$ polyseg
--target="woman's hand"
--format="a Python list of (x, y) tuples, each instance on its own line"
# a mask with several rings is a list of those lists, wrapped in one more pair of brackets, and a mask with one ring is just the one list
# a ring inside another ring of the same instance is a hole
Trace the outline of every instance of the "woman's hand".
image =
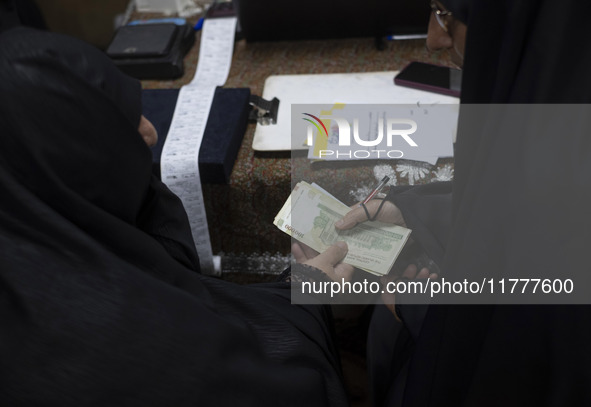
[[(378, 221), (395, 224), (401, 226), (406, 227), (406, 224), (401, 212), (396, 205), (389, 201), (383, 201), (380, 199), (374, 199), (365, 204), (368, 212), (371, 217)], [(352, 210), (345, 215), (341, 220), (335, 223), (336, 230), (347, 230), (352, 228), (359, 223), (369, 220), (367, 214), (361, 205), (357, 204), (352, 206)], [(382, 208), (378, 211), (379, 207), (383, 203)], [(377, 212), (377, 217), (374, 216)]]
[[(404, 280), (408, 281), (416, 279), (429, 279), (433, 280), (438, 278), (438, 274), (430, 272), (430, 270), (425, 267), (419, 270), (415, 264), (410, 264), (402, 274), (402, 276), (385, 276), (381, 278), (381, 283), (385, 286), (392, 283), (397, 284), (400, 280)], [(395, 292), (390, 293), (384, 289), (384, 293), (382, 295), (382, 301), (398, 320), (400, 319), (395, 310)]]
[(157, 142), (158, 138), (158, 135), (156, 130), (152, 123), (146, 118), (142, 114), (140, 121), (138, 131), (144, 140), (146, 144), (150, 147), (154, 146)]
[(339, 283), (343, 281), (347, 282), (351, 280), (354, 270), (353, 266), (341, 262), (345, 257), (348, 251), (347, 243), (343, 242), (337, 242), (320, 254), (309, 247), (299, 243), (292, 244), (292, 254), (294, 255), (296, 262), (312, 266), (320, 270), (327, 275), (330, 279)]

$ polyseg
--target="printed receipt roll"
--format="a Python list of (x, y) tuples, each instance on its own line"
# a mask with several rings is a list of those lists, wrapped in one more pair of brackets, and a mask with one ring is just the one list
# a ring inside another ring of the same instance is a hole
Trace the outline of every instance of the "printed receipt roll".
[(192, 233), (200, 260), (201, 269), (204, 274), (217, 274), (221, 272), (220, 267), (214, 267), (214, 257), (212, 251), (200, 178), (198, 161), (199, 151), (216, 87), (224, 85), (230, 70), (237, 17), (206, 19), (203, 26), (197, 70), (192, 81), (181, 88), (171, 124), (163, 149), (161, 160), (161, 179), (182, 201), (188, 216)]

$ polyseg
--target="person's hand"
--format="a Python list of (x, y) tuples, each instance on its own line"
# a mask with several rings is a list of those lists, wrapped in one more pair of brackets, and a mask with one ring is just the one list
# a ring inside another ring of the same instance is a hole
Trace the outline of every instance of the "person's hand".
[(347, 243), (343, 242), (337, 242), (320, 254), (309, 247), (299, 243), (292, 244), (292, 253), (297, 263), (300, 263), (312, 266), (320, 270), (327, 275), (330, 279), (339, 283), (343, 281), (347, 282), (351, 280), (354, 270), (353, 266), (341, 262), (345, 257), (348, 251)]
[[(390, 283), (396, 283), (402, 280), (425, 279), (429, 278), (433, 280), (438, 278), (438, 274), (430, 272), (428, 268), (424, 267), (419, 271), (415, 264), (410, 264), (401, 275), (403, 276), (385, 276), (381, 278), (381, 283), (385, 286)], [(401, 320), (395, 311), (395, 293), (389, 293), (388, 290), (383, 290), (382, 299), (383, 302), (394, 315), (396, 319)]]
[[(406, 227), (405, 221), (401, 212), (396, 205), (389, 201), (383, 201), (380, 199), (372, 199), (365, 205), (371, 217), (374, 217), (378, 213), (376, 219), (375, 220), (387, 223), (390, 223), (401, 226)], [(353, 208), (342, 219), (335, 223), (335, 228), (339, 230), (347, 230), (352, 228), (359, 223), (367, 221), (368, 217), (365, 211), (361, 205), (356, 204), (350, 208)], [(377, 213), (382, 202), (383, 202), (383, 206)]]
[(152, 123), (146, 118), (142, 114), (140, 121), (138, 131), (148, 146), (151, 147), (156, 144), (158, 139), (158, 135), (156, 130)]

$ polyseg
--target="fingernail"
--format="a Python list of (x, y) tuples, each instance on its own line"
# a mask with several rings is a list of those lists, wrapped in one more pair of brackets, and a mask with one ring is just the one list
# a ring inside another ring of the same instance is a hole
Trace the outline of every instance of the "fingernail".
[(346, 250), (348, 249), (347, 243), (343, 241), (338, 241), (337, 243), (336, 241), (336, 246), (340, 247), (341, 249)]
[(344, 221), (345, 220), (342, 219), (338, 220), (335, 224), (335, 226), (340, 227), (344, 225)]

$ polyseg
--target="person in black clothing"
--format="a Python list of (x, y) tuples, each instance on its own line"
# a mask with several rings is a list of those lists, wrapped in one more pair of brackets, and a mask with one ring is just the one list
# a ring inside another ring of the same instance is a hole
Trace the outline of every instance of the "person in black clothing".
[[(584, 34), (591, 12), (590, 3), (574, 1), (444, 0), (433, 2), (427, 47), (433, 51), (447, 47), (464, 70), (453, 182), (393, 189), (377, 219), (406, 225), (413, 230), (412, 239), (437, 264), (439, 276), (454, 281), (482, 281), (482, 277), (573, 277), (580, 293), (587, 288), (588, 249), (591, 245), (591, 172), (589, 165), (591, 147), (588, 128), (591, 98), (591, 49)], [(428, 308), (403, 304), (394, 308), (402, 324), (384, 307), (376, 307), (368, 342), (374, 405), (385, 406), (590, 406), (591, 356), (587, 350), (591, 339), (591, 308), (587, 305), (551, 305), (547, 303), (500, 305), (490, 302), (483, 305), (429, 304)], [(340, 227), (346, 229), (367, 218), (361, 208), (348, 213)], [(534, 112), (510, 120), (512, 112)], [(380, 202), (369, 202), (372, 216)], [(493, 114), (502, 110), (506, 116)], [(410, 278), (418, 272), (412, 268)]]
[[(290, 284), (284, 282), (247, 286), (240, 286), (201, 275), (188, 220), (180, 200), (152, 175), (151, 151), (146, 144), (155, 136), (141, 116), (140, 83), (122, 74), (103, 53), (91, 46), (65, 36), (19, 27), (0, 33), (0, 250), (0, 406), (272, 406), (347, 406), (338, 357), (332, 338), (330, 310), (323, 306), (293, 306), (290, 302)], [(347, 251), (336, 246), (316, 259), (320, 268), (337, 264)]]
[(31, 0), (0, 0), (0, 32), (4, 31), (17, 26), (21, 25), (39, 29), (47, 29), (45, 21), (35, 2)]

